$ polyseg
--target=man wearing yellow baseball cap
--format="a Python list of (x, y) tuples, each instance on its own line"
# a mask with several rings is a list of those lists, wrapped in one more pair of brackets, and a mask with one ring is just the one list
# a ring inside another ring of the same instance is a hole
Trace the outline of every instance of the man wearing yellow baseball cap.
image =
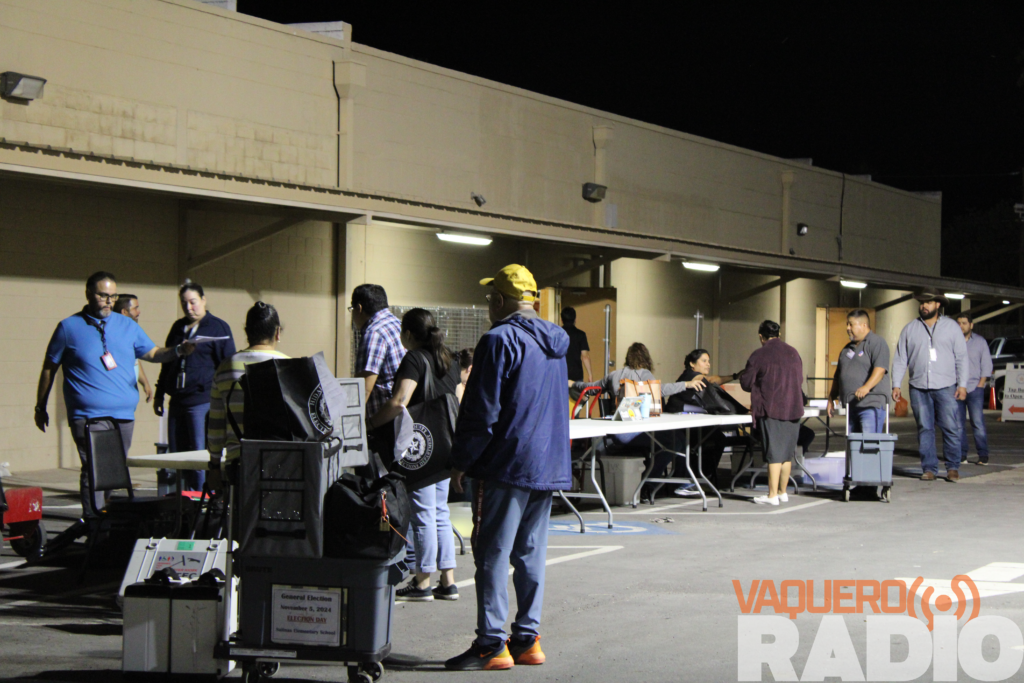
[[(477, 594), (477, 637), (467, 651), (444, 663), (449, 670), (491, 670), (542, 664), (546, 658), (539, 644), (548, 530), (553, 493), (571, 486), (569, 443), (568, 386), (565, 356), (570, 340), (564, 329), (540, 318), (534, 309), (538, 293), (536, 281), (527, 268), (513, 263), (479, 284), (492, 288), (487, 297), (492, 328), (483, 335), (474, 352), (473, 365), (460, 409), (452, 452), (452, 488), (461, 493), (464, 474), (475, 480), (473, 545)], [(508, 616), (508, 564), (515, 568), (513, 578), (518, 606), (510, 639), (503, 628)]]
[(537, 300), (538, 289), (534, 277), (526, 267), (516, 264), (511, 264), (501, 269), (495, 277), (480, 279), (480, 284), (484, 286), (491, 286), (499, 293), (512, 299), (531, 303)]

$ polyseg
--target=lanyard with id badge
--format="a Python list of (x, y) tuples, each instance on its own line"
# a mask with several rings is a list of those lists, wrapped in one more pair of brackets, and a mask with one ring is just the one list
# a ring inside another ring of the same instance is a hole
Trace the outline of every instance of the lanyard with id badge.
[[(186, 380), (186, 357), (183, 356), (180, 361), (180, 364), (176, 380), (176, 389), (180, 390), (185, 388)], [(192, 339), (196, 336), (198, 329), (198, 322), (188, 333), (185, 338), (188, 340)]]
[(105, 337), (105, 329), (106, 321), (98, 322), (83, 312), (82, 316), (89, 325), (97, 329), (99, 333), (104, 352), (100, 358), (101, 361), (107, 371), (112, 371), (118, 367), (114, 358), (107, 348)]
[(934, 340), (933, 334), (934, 333), (932, 328), (922, 321), (920, 322), (924, 326), (929, 337), (929, 362), (937, 362), (937, 349), (933, 346)]

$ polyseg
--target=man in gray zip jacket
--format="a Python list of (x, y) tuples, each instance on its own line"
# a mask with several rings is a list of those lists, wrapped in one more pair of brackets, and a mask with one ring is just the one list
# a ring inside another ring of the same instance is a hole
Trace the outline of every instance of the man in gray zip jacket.
[(938, 469), (935, 436), (936, 424), (943, 432), (943, 451), (948, 482), (958, 482), (961, 456), (960, 434), (957, 402), (966, 400), (969, 365), (964, 335), (955, 321), (940, 314), (940, 309), (948, 304), (947, 298), (931, 288), (925, 288), (914, 297), (919, 303), (919, 317), (906, 325), (900, 334), (892, 367), (893, 399), (897, 402), (901, 395), (901, 386), (904, 375), (909, 371), (910, 399), (918, 429), (919, 447), (922, 463), (922, 480), (931, 481), (936, 480)]

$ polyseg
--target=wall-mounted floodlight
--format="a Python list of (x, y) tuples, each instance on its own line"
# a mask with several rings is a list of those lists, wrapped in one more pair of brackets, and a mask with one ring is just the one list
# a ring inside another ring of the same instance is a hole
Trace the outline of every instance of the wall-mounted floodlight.
[(962, 293), (945, 293), (945, 296), (950, 299), (960, 300), (964, 299), (966, 295)]
[(802, 237), (807, 235), (809, 231), (809, 226), (804, 223), (797, 223), (797, 235)]
[(840, 282), (841, 286), (848, 288), (855, 289), (863, 289), (867, 287), (867, 283), (855, 281), (847, 280), (841, 280)]
[(475, 192), (471, 192), (471, 196), (472, 200), (476, 203), (478, 207), (482, 207), (486, 202), (486, 200), (483, 195), (479, 194)]
[(596, 183), (589, 183), (584, 183), (582, 190), (582, 196), (585, 200), (596, 203), (602, 201), (606, 195), (607, 187)]
[(684, 261), (683, 265), (685, 269), (706, 272), (716, 272), (721, 268), (718, 264)]
[(1005, 305), (1009, 305), (1011, 302), (1008, 300), (1002, 300), (1002, 304)]
[(43, 96), (44, 86), (47, 81), (43, 78), (12, 72), (5, 72), (0, 75), (0, 97), (28, 101), (38, 99)]
[(479, 246), (486, 246), (491, 244), (493, 240), (489, 237), (463, 233), (440, 232), (436, 234), (437, 238), (443, 241)]

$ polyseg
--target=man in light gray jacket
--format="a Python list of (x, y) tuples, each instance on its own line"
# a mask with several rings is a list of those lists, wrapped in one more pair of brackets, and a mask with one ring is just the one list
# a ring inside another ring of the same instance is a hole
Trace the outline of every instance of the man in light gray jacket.
[(939, 473), (935, 439), (935, 426), (939, 427), (943, 434), (943, 451), (948, 481), (956, 483), (959, 479), (958, 471), (961, 459), (960, 427), (957, 402), (966, 400), (969, 369), (967, 351), (963, 334), (957, 322), (941, 315), (942, 306), (948, 306), (948, 299), (931, 288), (926, 288), (914, 296), (919, 303), (919, 317), (906, 325), (899, 336), (892, 368), (892, 399), (897, 402), (901, 396), (901, 386), (904, 375), (909, 371), (910, 399), (918, 429), (919, 445), (923, 472), (921, 480), (934, 481)]

